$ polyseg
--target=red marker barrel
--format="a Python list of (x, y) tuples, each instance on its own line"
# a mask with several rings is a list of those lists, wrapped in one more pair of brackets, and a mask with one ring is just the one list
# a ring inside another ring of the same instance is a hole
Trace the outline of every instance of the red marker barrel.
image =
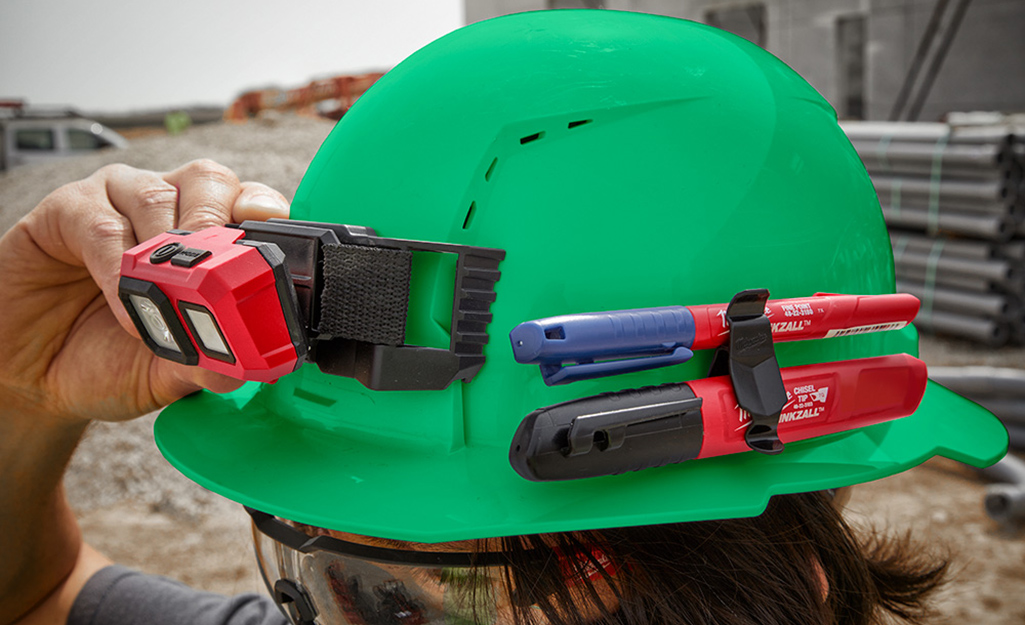
[[(910, 415), (916, 410), (924, 394), (927, 380), (927, 369), (924, 362), (907, 354), (898, 354), (878, 357), (780, 369), (788, 400), (781, 412), (777, 431), (780, 441), (787, 443), (868, 426)], [(702, 458), (749, 451), (744, 435), (751, 418), (738, 405), (728, 375), (691, 381), (687, 383), (696, 396), (702, 398), (703, 443), (698, 458)]]
[[(867, 296), (818, 294), (813, 297), (771, 300), (766, 303), (766, 313), (772, 325), (773, 340), (777, 342), (827, 338), (904, 328), (916, 317), (920, 305), (918, 299), (908, 294), (888, 294)], [(698, 350), (717, 347), (728, 342), (729, 330), (725, 315), (728, 304), (686, 306), (693, 315), (695, 322), (695, 339), (691, 349)]]

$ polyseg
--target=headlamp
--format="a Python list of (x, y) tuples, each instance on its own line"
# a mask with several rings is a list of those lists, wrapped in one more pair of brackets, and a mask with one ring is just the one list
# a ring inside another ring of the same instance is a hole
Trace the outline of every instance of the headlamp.
[[(457, 379), (470, 380), (482, 366), (498, 265), (505, 255), (502, 250), (449, 244), (378, 237), (372, 229), (358, 226), (270, 219), (266, 222), (248, 222), (194, 232), (172, 230), (132, 248), (123, 255), (119, 296), (145, 342), (158, 356), (246, 380), (271, 382), (312, 360), (326, 373), (351, 377), (376, 390), (443, 389)], [(405, 329), (414, 252), (457, 255), (449, 349), (405, 344)]]

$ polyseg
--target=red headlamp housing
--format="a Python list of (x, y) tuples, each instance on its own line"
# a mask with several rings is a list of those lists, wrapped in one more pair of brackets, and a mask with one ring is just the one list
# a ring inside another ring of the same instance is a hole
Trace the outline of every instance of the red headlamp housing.
[(195, 365), (237, 378), (269, 382), (295, 370), (304, 359), (307, 349), (305, 330), (300, 323), (293, 283), (286, 269), (284, 255), (276, 245), (243, 239), (245, 232), (239, 229), (217, 227), (195, 232), (173, 230), (146, 241), (125, 253), (122, 260), (119, 296), (146, 344), (159, 356), (189, 365)]

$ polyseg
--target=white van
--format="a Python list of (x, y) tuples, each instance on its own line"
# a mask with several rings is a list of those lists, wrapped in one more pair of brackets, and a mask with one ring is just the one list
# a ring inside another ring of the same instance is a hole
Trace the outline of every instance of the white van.
[(4, 119), (0, 117), (0, 171), (24, 165), (55, 160), (105, 148), (125, 148), (129, 144), (121, 135), (97, 122), (88, 119), (75, 117), (53, 118), (18, 116)]

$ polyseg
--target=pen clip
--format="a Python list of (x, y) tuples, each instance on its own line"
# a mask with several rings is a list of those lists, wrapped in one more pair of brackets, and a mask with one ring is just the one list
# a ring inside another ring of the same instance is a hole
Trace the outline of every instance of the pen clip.
[(641, 371), (673, 365), (685, 362), (693, 356), (693, 351), (684, 346), (678, 346), (671, 353), (597, 362), (574, 364), (541, 364), (540, 368), (543, 380), (547, 386), (565, 384), (577, 381)]

